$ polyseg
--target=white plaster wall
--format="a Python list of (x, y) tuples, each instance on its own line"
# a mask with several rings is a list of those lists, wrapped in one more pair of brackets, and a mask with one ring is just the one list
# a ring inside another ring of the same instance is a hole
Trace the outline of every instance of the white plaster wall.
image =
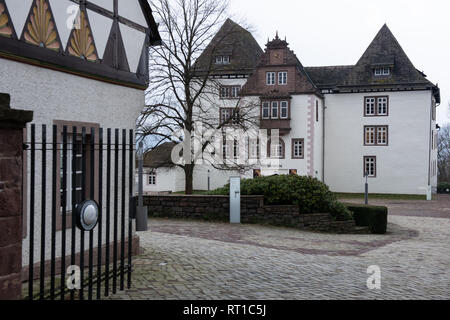
[[(315, 119), (315, 96), (309, 95), (294, 95), (291, 101), (291, 129), (290, 133), (281, 137), (285, 144), (285, 159), (280, 160), (281, 169), (289, 171), (289, 169), (297, 169), (297, 173), (302, 176), (309, 175), (308, 160), (311, 150), (308, 146), (309, 139), (308, 138), (308, 133), (309, 129), (308, 125), (311, 115), (313, 118), (314, 124), (312, 125), (316, 126)], [(292, 139), (304, 139), (304, 159), (292, 159)], [(314, 161), (312, 164), (313, 168), (313, 172), (318, 171), (320, 162), (317, 155), (319, 149), (316, 144), (321, 143), (319, 137), (314, 136), (314, 150), (315, 156), (313, 157)], [(310, 113), (310, 109), (311, 98), (314, 104), (314, 110), (312, 115)], [(317, 134), (318, 129), (314, 130)]]
[[(0, 75), (1, 73), (0, 92), (11, 94), (11, 104), (13, 108), (35, 111), (33, 123), (36, 123), (36, 141), (41, 141), (41, 124), (47, 124), (47, 139), (51, 142), (53, 120), (59, 120), (97, 123), (104, 128), (134, 129), (136, 119), (144, 104), (144, 92), (140, 90), (114, 85), (69, 74), (2, 59), (0, 59)], [(36, 174), (35, 195), (36, 199), (35, 228), (35, 243), (39, 243), (41, 231), (41, 195), (42, 191), (41, 182), (42, 173), (41, 168), (41, 152), (36, 151)], [(51, 188), (51, 152), (47, 152), (47, 159), (46, 216), (46, 232), (47, 236), (46, 247), (46, 258), (50, 259), (50, 226), (52, 193)], [(29, 238), (24, 239), (23, 265), (28, 265), (28, 256)], [(40, 253), (40, 245), (35, 245), (35, 262), (39, 261)], [(128, 190), (127, 188), (125, 210), (128, 211)], [(119, 216), (121, 213), (121, 200), (119, 191)], [(70, 232), (67, 232), (67, 244), (70, 244)], [(55, 256), (60, 257), (60, 249), (58, 246)], [(28, 157), (28, 175), (30, 172), (30, 157)], [(80, 236), (77, 230), (77, 251)], [(119, 169), (119, 183), (121, 180), (121, 169)], [(30, 129), (26, 140), (30, 141)], [(88, 233), (86, 233), (86, 246), (88, 243)], [(104, 204), (106, 194), (104, 188)], [(60, 231), (56, 236), (60, 239)], [(106, 162), (106, 154), (104, 162), (104, 169)], [(106, 169), (103, 175), (106, 179)], [(29, 226), (29, 213), (27, 222)], [(121, 160), (118, 167), (121, 168)], [(94, 237), (98, 239), (95, 232)]]
[[(156, 185), (150, 185), (149, 182), (148, 175), (151, 170), (148, 168), (144, 168), (143, 189), (144, 193), (167, 192), (178, 192), (184, 190), (184, 173), (182, 169), (178, 167), (173, 167), (169, 168), (160, 168), (156, 169)], [(179, 190), (182, 185), (183, 189)]]
[[(378, 94), (340, 94), (326, 95), (325, 181), (333, 191), (341, 192), (360, 193), (364, 192), (363, 161), (363, 156), (377, 156), (377, 178), (369, 178), (369, 189), (371, 193), (425, 194), (425, 189), (428, 184), (429, 140), (431, 91), (416, 91), (412, 92), (403, 92), (381, 93), (377, 95), (389, 95), (389, 117), (364, 117), (364, 96)], [(364, 146), (363, 129), (365, 125), (389, 125), (389, 146)]]

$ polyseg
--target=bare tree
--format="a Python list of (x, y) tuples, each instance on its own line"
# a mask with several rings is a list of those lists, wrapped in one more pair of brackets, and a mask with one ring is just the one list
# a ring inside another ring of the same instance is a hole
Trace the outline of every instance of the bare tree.
[[(176, 164), (184, 170), (186, 179), (185, 190), (186, 194), (193, 194), (193, 174), (196, 161), (211, 144), (208, 140), (193, 141), (190, 134), (194, 132), (196, 124), (202, 123), (202, 131), (198, 136), (202, 137), (207, 131), (221, 132), (226, 126), (231, 124), (244, 128), (249, 128), (256, 118), (252, 116), (251, 110), (254, 106), (241, 100), (237, 101), (233, 112), (234, 116), (223, 122), (218, 121), (217, 113), (219, 108), (214, 103), (214, 98), (218, 93), (219, 83), (210, 77), (215, 67), (213, 61), (216, 48), (235, 32), (242, 32), (242, 28), (232, 30), (218, 38), (214, 37), (218, 29), (227, 19), (228, 0), (153, 0), (152, 5), (156, 17), (160, 24), (160, 32), (163, 42), (162, 46), (152, 48), (150, 52), (150, 69), (151, 79), (146, 98), (146, 107), (143, 111), (137, 125), (137, 133), (141, 140), (146, 140), (149, 146), (154, 148), (165, 142), (183, 143), (183, 162)], [(198, 66), (195, 60), (206, 50), (210, 59), (206, 66)], [(200, 145), (193, 157), (189, 156), (187, 150), (193, 149), (196, 143)], [(228, 163), (227, 168), (234, 167)]]
[(450, 182), (450, 124), (446, 124), (446, 125), (442, 127), (439, 131), (438, 138), (438, 177), (440, 182)]

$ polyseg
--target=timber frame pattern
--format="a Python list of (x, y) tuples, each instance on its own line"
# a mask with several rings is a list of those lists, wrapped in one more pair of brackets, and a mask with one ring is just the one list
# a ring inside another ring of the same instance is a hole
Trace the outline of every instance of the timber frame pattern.
[[(48, 0), (34, 0), (29, 13), (22, 35), (16, 35), (7, 6), (4, 0), (0, 0), (0, 57), (33, 65), (119, 85), (145, 90), (148, 84), (148, 47), (152, 45), (158, 45), (162, 42), (158, 30), (158, 26), (153, 17), (151, 8), (146, 0), (138, 0), (145, 17), (148, 26), (143, 26), (123, 17), (118, 15), (118, 0), (114, 0), (114, 12), (105, 9), (87, 0), (69, 0), (80, 6), (80, 23), (83, 31), (72, 29), (65, 52), (63, 48)], [(146, 34), (145, 41), (137, 71), (133, 72), (129, 69), (125, 51), (119, 28), (120, 23)], [(92, 33), (86, 8), (96, 13), (113, 20), (112, 29), (103, 60), (99, 59)], [(41, 22), (45, 20), (45, 25), (37, 26)], [(42, 19), (36, 19), (37, 15)]]

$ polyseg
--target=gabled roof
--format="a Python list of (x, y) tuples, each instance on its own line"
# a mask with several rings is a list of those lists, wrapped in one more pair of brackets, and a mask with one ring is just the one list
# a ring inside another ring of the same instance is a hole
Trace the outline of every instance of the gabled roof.
[(149, 151), (144, 154), (144, 162), (143, 166), (148, 168), (152, 168), (154, 169), (164, 167), (173, 167), (174, 165), (171, 158), (172, 150), (176, 145), (175, 143), (171, 142), (167, 142)]
[[(289, 48), (289, 43), (285, 40), (281, 40), (277, 34), (275, 38), (267, 43), (265, 51), (259, 60), (256, 67), (257, 70), (250, 76), (247, 82), (243, 87), (241, 91), (241, 95), (259, 95), (265, 98), (271, 98), (280, 97), (292, 94), (305, 93), (312, 93), (321, 94), (314, 82), (306, 71), (295, 53)], [(286, 92), (287, 88), (281, 87), (272, 88), (261, 84), (261, 79), (265, 79), (265, 76), (262, 76), (258, 73), (268, 67), (272, 67), (271, 56), (271, 51), (283, 52), (282, 57), (283, 61), (277, 62), (277, 67), (291, 67), (295, 68), (295, 85), (289, 88), (289, 92)]]
[[(198, 75), (203, 75), (210, 70), (210, 75), (221, 75), (250, 74), (255, 69), (258, 59), (263, 52), (259, 45), (250, 32), (245, 29), (230, 19), (227, 19), (210, 43), (195, 63), (195, 73)], [(231, 58), (230, 64), (224, 65), (215, 65), (215, 57), (219, 55), (229, 55)]]

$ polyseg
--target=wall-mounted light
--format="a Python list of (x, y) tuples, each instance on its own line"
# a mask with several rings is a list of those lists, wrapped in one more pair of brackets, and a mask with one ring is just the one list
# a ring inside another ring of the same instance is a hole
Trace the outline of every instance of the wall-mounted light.
[(92, 200), (88, 200), (83, 202), (76, 207), (76, 220), (77, 226), (80, 230), (85, 231), (92, 231), (96, 226), (98, 222), (99, 214), (99, 209), (98, 204)]

